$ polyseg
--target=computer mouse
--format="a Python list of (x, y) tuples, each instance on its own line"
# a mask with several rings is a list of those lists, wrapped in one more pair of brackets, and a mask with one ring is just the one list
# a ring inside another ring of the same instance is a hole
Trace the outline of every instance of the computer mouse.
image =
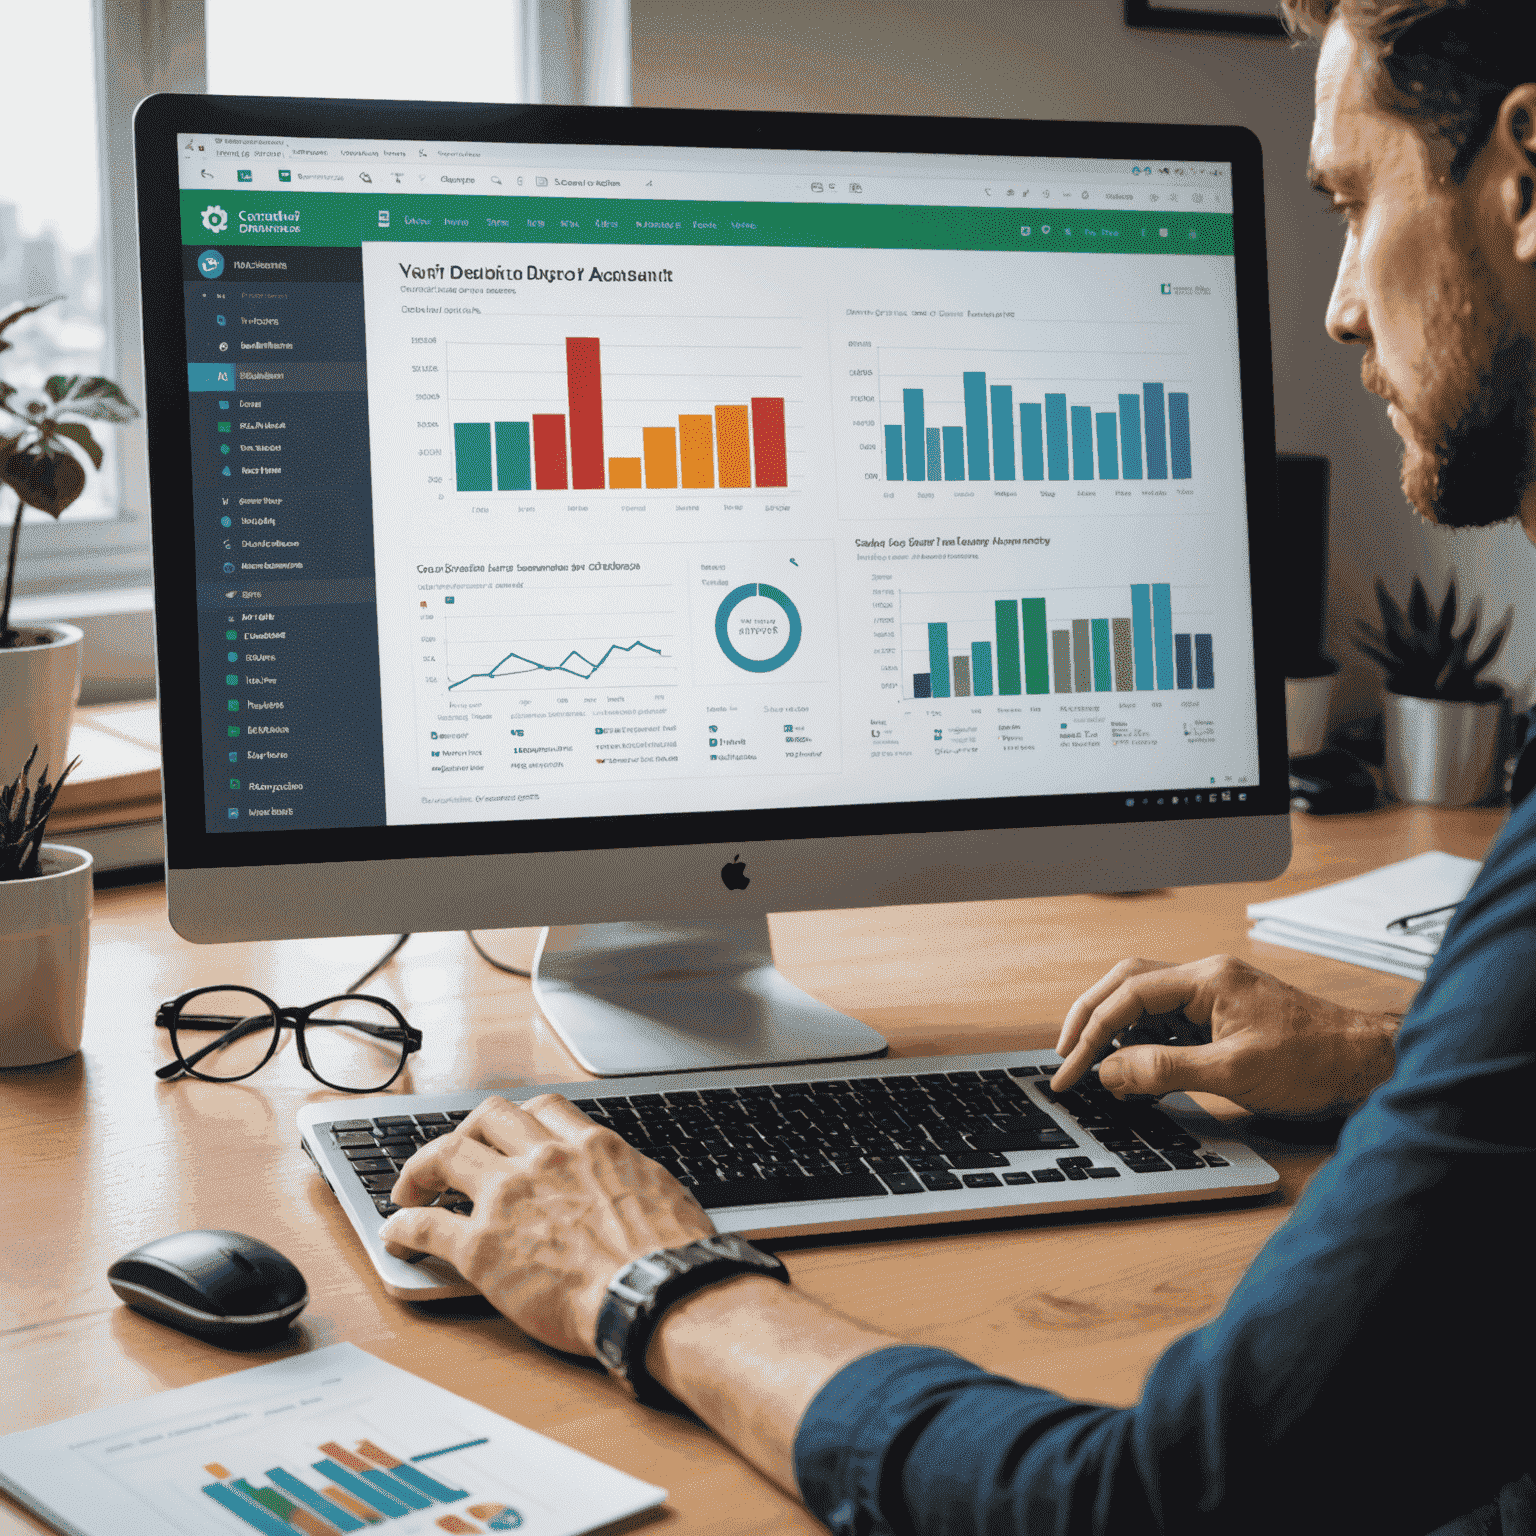
[(270, 1343), (281, 1337), (308, 1302), (307, 1286), (298, 1268), (276, 1249), (254, 1237), (230, 1231), (202, 1230), (171, 1234), (140, 1246), (109, 1266), (108, 1280), (115, 1293), (134, 1311), (226, 1348)]

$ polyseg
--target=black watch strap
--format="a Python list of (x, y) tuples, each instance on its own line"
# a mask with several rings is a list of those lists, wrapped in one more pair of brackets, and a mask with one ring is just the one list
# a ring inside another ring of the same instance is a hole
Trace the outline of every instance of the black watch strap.
[(789, 1284), (788, 1272), (779, 1260), (733, 1234), (716, 1234), (682, 1247), (658, 1250), (625, 1266), (610, 1282), (596, 1323), (596, 1353), (610, 1373), (627, 1385), (639, 1401), (653, 1407), (674, 1407), (676, 1402), (645, 1370), (645, 1352), (663, 1314), (673, 1303), (706, 1286), (740, 1274), (761, 1274)]

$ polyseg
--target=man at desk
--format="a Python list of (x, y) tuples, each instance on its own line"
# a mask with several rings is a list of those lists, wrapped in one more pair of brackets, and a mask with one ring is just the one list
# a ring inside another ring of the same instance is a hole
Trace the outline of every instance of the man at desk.
[[(1128, 1410), (1073, 1402), (836, 1314), (771, 1277), (737, 1272), (666, 1309), (635, 1367), (673, 1394), (838, 1532), (1171, 1532), (1536, 1533), (1531, 1398), (1534, 1360), (1528, 1218), (1536, 1154), (1536, 795), (1520, 802), (1456, 917), (1416, 1004), (1404, 1020), (1353, 1014), (1225, 958), (1169, 968), (1127, 960), (1081, 997), (1064, 1021), (1055, 1088), (1067, 1088), (1141, 1014), (1181, 1009), (1213, 1039), (1192, 1048), (1128, 1047), (1103, 1062), (1101, 1079), (1117, 1093), (1208, 1089), (1256, 1110), (1303, 1117), (1356, 1108), (1336, 1151), (1213, 1321), (1169, 1347)], [(1422, 515), (1446, 526), (1480, 526), (1518, 516), (1536, 541), (1536, 79), (1522, 0), (1287, 0), (1294, 23), (1320, 38), (1311, 176), (1345, 219), (1345, 246), (1326, 321), (1335, 340), (1364, 346), (1363, 375), (1404, 441), (1403, 489)], [(393, 1198), (414, 1208), (451, 1186), (473, 1195), (471, 1218), (438, 1209), (403, 1209), (385, 1228), (392, 1245), (446, 1257), (532, 1336), (565, 1350), (591, 1353), (607, 1286), (633, 1259), (708, 1236), (711, 1220), (668, 1174), (553, 1095), (517, 1107), (492, 1098), (453, 1135), (424, 1147), (402, 1173)]]

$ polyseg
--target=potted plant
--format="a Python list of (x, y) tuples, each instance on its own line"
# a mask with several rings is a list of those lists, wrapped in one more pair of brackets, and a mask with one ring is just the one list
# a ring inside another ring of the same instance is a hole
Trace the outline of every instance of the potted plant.
[(1384, 711), (1384, 767), (1388, 788), (1403, 801), (1463, 806), (1484, 799), (1490, 792), (1508, 728), (1509, 700), (1502, 686), (1481, 676), (1502, 649), (1513, 616), (1509, 613), (1480, 651), (1472, 650), (1481, 624), (1480, 604), (1474, 603), (1463, 628), (1457, 632), (1457, 591), (1453, 578), (1438, 611), (1431, 605), (1421, 580), (1414, 578), (1406, 610), (1399, 608), (1378, 579), (1375, 592), (1383, 621), (1379, 630), (1359, 620), (1361, 650), (1382, 665), (1387, 690)]
[[(139, 414), (115, 383), (102, 377), (53, 375), (37, 390), (0, 382), (0, 484), (12, 491), (16, 504), (9, 531), (3, 591), (0, 595), (0, 784), (13, 777), (34, 746), (39, 748), (43, 772), (56, 772), (66, 753), (80, 682), (82, 631), (65, 623), (15, 628), (10, 621), (19, 544), (25, 508), (31, 506), (57, 519), (86, 489), (88, 468), (100, 468), (104, 455), (87, 422), (124, 423)], [(56, 301), (51, 298), (40, 303), (14, 305), (0, 316), (0, 353), (13, 346), (4, 333), (17, 322)]]
[(33, 788), (28, 781), (37, 752), (35, 748), (18, 776), (0, 790), (0, 1069), (39, 1065), (73, 1055), (80, 1047), (84, 1012), (92, 890), (92, 858), (85, 850), (44, 843), (46, 824), (59, 790), (75, 763), (69, 763), (51, 783), (43, 773)]

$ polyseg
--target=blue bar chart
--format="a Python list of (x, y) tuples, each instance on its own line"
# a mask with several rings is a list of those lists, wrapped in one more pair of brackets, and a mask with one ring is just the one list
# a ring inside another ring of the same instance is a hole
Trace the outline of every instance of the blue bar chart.
[(1138, 391), (1117, 390), (1105, 397), (1076, 399), (1064, 391), (1042, 390), (1038, 399), (1017, 398), (1029, 392), (1021, 384), (991, 382), (984, 370), (966, 370), (959, 379), (936, 379), (930, 386), (901, 388), (902, 421), (883, 423), (884, 475), (885, 482), (1187, 481), (1195, 477), (1189, 391), (1166, 388), (1164, 382), (1143, 382)]

